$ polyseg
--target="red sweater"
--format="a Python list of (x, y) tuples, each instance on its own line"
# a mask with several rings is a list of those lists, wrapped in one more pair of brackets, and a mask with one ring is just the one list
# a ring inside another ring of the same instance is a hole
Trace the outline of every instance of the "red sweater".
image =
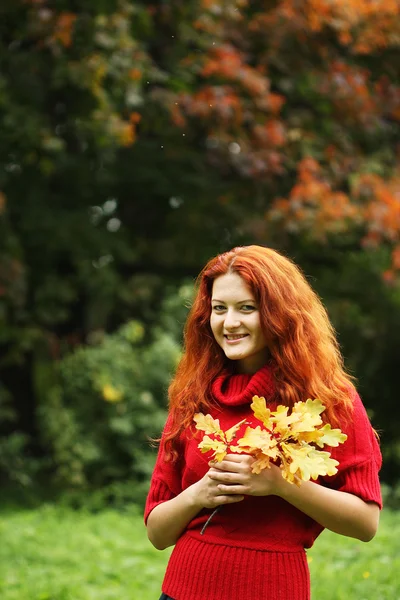
[[(310, 598), (309, 572), (304, 549), (310, 547), (323, 529), (319, 524), (284, 500), (276, 496), (257, 497), (247, 496), (242, 502), (224, 506), (213, 518), (202, 536), (200, 532), (211, 511), (205, 508), (189, 523), (177, 542), (170, 558), (162, 587), (163, 592), (177, 600), (306, 600)], [(337, 475), (318, 479), (320, 484), (357, 495), (366, 501), (372, 501), (382, 507), (378, 473), (381, 463), (380, 450), (360, 398), (356, 395), (354, 399), (354, 413), (351, 423), (341, 429), (349, 435), (347, 441), (330, 452), (340, 463)], [(177, 463), (165, 462), (161, 444), (151, 483), (145, 510), (145, 521), (154, 507), (176, 496), (183, 490), (203, 477), (208, 470), (209, 456), (201, 454), (197, 446), (202, 434), (194, 437), (190, 431), (180, 437), (179, 459)], [(277, 403), (271, 400), (274, 388), (272, 372), (267, 365), (253, 375), (222, 375), (215, 380), (212, 390), (217, 404), (210, 414), (219, 420), (224, 431), (245, 417), (254, 426), (258, 424), (249, 406), (254, 394), (270, 399), (269, 407), (273, 410)]]

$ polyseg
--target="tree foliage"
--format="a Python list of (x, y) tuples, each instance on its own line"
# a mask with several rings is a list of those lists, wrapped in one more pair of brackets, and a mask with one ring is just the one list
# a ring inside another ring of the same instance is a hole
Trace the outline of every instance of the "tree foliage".
[[(362, 349), (355, 347), (351, 315), (355, 309), (361, 329), (368, 318), (377, 324), (371, 339), (384, 346), (384, 340), (392, 339), (399, 300), (400, 238), (400, 182), (399, 159), (400, 109), (400, 8), (397, 0), (300, 0), (247, 1), (243, 0), (162, 1), (104, 0), (95, 1), (4, 0), (0, 9), (0, 117), (3, 131), (0, 140), (0, 318), (1, 380), (5, 407), (14, 398), (14, 416), (4, 426), (5, 433), (17, 428), (40, 446), (35, 368), (42, 361), (53, 364), (99, 331), (110, 330), (134, 316), (149, 325), (158, 317), (166, 285), (196, 273), (208, 257), (233, 245), (255, 242), (284, 249), (313, 274), (320, 276), (320, 288), (343, 330), (351, 361), (361, 370)], [(363, 290), (350, 286), (361, 263), (361, 284), (376, 285), (383, 293), (372, 313)], [(388, 378), (383, 356), (375, 357), (373, 386)], [(344, 309), (343, 293), (353, 297)], [(338, 269), (345, 281), (337, 286)]]

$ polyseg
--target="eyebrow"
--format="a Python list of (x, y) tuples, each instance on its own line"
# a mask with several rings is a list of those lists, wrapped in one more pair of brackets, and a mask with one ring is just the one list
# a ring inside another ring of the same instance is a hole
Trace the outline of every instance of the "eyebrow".
[[(256, 302), (255, 299), (245, 299), (237, 302), (234, 304), (242, 304), (247, 302), (251, 303), (255, 303)], [(216, 298), (212, 298), (211, 301), (214, 302), (219, 302), (223, 304), (227, 303), (226, 302), (222, 300), (220, 300)]]

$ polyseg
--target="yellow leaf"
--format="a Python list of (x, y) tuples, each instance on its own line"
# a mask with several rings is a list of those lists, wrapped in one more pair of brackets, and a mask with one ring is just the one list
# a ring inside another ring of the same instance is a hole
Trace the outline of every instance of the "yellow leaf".
[(299, 415), (293, 412), (288, 416), (288, 407), (279, 404), (276, 411), (272, 412), (272, 417), (271, 419), (275, 426), (276, 431), (283, 437), (289, 436), (292, 424), (299, 420)]
[(322, 424), (322, 420), (320, 414), (325, 408), (319, 400), (311, 400), (309, 399), (305, 402), (299, 402), (295, 403), (291, 416), (294, 418), (293, 422), (289, 423), (290, 431), (285, 431), (284, 439), (290, 439), (298, 441), (298, 442), (315, 443), (321, 438), (323, 434), (319, 433), (319, 428)]
[(295, 473), (291, 473), (289, 467), (289, 463), (288, 463), (282, 459), (282, 462), (281, 467), (282, 477), (291, 484), (294, 484), (300, 487), (302, 479), (296, 474)]
[(332, 447), (336, 447), (340, 444), (347, 440), (347, 434), (342, 433), (340, 429), (332, 429), (330, 424), (326, 424), (320, 429), (321, 435), (322, 434), (320, 439), (316, 440), (316, 444), (320, 447), (327, 445)]
[(276, 445), (276, 440), (272, 438), (271, 434), (266, 431), (259, 426), (254, 428), (248, 426), (243, 437), (239, 440), (237, 444), (242, 448), (246, 448), (249, 453), (256, 452), (260, 450), (266, 454), (269, 449)]
[(240, 427), (246, 420), (247, 419), (244, 419), (242, 420), (232, 427), (225, 432), (225, 438), (228, 443), (230, 443), (234, 438), (236, 433)]
[(330, 453), (317, 450), (311, 446), (306, 445), (299, 447), (298, 445), (282, 443), (282, 449), (289, 463), (289, 471), (298, 476), (304, 481), (315, 480), (320, 476), (329, 475), (334, 475), (337, 471), (336, 467), (339, 463), (330, 457)]
[(307, 413), (314, 416), (316, 419), (317, 423), (321, 423), (321, 418), (317, 419), (321, 413), (325, 411), (325, 407), (319, 399), (315, 399), (313, 400), (309, 398), (304, 402), (296, 402), (293, 408), (293, 411), (299, 413), (303, 415)]
[(251, 408), (253, 411), (255, 417), (262, 422), (267, 428), (271, 428), (270, 420), (271, 411), (266, 407), (266, 402), (264, 397), (260, 397), (256, 395), (252, 399)]
[(205, 435), (202, 440), (198, 445), (198, 446), (202, 453), (207, 453), (205, 452), (213, 451), (213, 457), (220, 463), (227, 454), (227, 445), (220, 441), (214, 440), (207, 435)]
[[(270, 468), (271, 458), (270, 456), (267, 456), (262, 453), (261, 452), (258, 456), (257, 454), (256, 460), (252, 463), (251, 468), (253, 473), (259, 474), (262, 470), (266, 468)], [(278, 455), (278, 450), (277, 453)]]
[(235, 445), (228, 445), (236, 436), (238, 430), (245, 420), (239, 422), (224, 433), (220, 428), (219, 420), (198, 412), (194, 417), (196, 428), (212, 436), (205, 435), (199, 447), (202, 452), (213, 451), (213, 456), (219, 462), (226, 456), (227, 452), (246, 453), (254, 457), (252, 472), (259, 474), (262, 470), (271, 466), (271, 461), (280, 466), (283, 478), (292, 484), (300, 486), (301, 482), (327, 475), (331, 476), (337, 473), (338, 461), (332, 459), (330, 453), (319, 450), (315, 446), (323, 449), (324, 445), (336, 446), (346, 440), (347, 436), (338, 429), (332, 429), (329, 424), (323, 425), (320, 415), (325, 409), (319, 399), (296, 402), (290, 415), (288, 406), (279, 405), (273, 413), (267, 408), (265, 398), (254, 395), (251, 407), (255, 416), (264, 426), (247, 427), (243, 437), (238, 440)]
[(210, 414), (205, 415), (202, 413), (198, 413), (194, 415), (194, 420), (196, 424), (196, 429), (203, 431), (207, 434), (215, 434), (224, 437), (224, 434), (220, 427), (219, 419), (213, 419)]
[(318, 440), (323, 436), (323, 432), (319, 429), (316, 429), (312, 431), (299, 432), (293, 435), (297, 442), (301, 444), (306, 443), (318, 443)]

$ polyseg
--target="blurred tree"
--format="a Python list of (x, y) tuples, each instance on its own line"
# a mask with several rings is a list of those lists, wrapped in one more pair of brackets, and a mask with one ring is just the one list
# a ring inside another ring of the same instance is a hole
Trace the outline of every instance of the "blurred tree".
[[(245, 0), (155, 0), (149, 3), (126, 0), (3, 0), (0, 10), (0, 321), (0, 375), (5, 390), (12, 393), (20, 429), (37, 442), (35, 372), (38, 362), (49, 364), (85, 341), (92, 331), (114, 328), (132, 316), (152, 324), (165, 295), (165, 284), (195, 273), (210, 255), (236, 244), (259, 242), (286, 250), (321, 280), (321, 289), (340, 325), (357, 324), (358, 334), (370, 310), (384, 323), (370, 338), (394, 352), (396, 343), (393, 327), (397, 327), (400, 217), (399, 135), (400, 131), (400, 8), (397, 0), (319, 0), (252, 2)], [(376, 389), (395, 381), (398, 361), (388, 362), (384, 353), (376, 357), (368, 379)], [(376, 311), (364, 299), (365, 284), (379, 286)], [(349, 334), (349, 352), (360, 377), (363, 364)], [(365, 279), (356, 283), (361, 262)], [(340, 272), (345, 283), (338, 292), (337, 279)], [(345, 294), (352, 296), (352, 302), (340, 304)], [(353, 311), (362, 316), (352, 322)]]

